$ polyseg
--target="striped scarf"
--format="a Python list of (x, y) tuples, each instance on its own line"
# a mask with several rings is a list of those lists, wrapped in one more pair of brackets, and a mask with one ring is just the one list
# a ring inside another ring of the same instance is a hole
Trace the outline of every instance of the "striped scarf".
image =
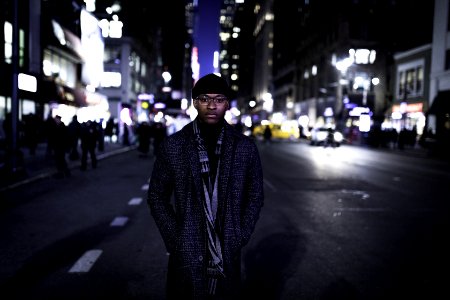
[(198, 127), (197, 121), (193, 122), (193, 126), (200, 162), (205, 200), (203, 204), (206, 220), (208, 239), (208, 248), (211, 258), (208, 264), (208, 275), (209, 279), (208, 286), (208, 293), (214, 296), (218, 278), (224, 277), (223, 270), (223, 263), (221, 245), (218, 233), (216, 229), (216, 219), (218, 204), (218, 183), (220, 160), (220, 156), (224, 130), (222, 129), (219, 135), (216, 146), (215, 153), (219, 158), (218, 162), (216, 175), (213, 182), (210, 173), (209, 159), (205, 143), (200, 135), (200, 131)]

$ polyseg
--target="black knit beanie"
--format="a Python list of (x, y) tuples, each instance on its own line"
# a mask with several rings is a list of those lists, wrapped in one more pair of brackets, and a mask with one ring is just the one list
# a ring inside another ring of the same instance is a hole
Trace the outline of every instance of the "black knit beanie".
[(230, 100), (231, 96), (232, 96), (230, 87), (229, 86), (225, 79), (212, 73), (210, 73), (200, 78), (196, 83), (192, 90), (192, 96), (193, 100), (202, 94), (222, 94), (226, 96)]

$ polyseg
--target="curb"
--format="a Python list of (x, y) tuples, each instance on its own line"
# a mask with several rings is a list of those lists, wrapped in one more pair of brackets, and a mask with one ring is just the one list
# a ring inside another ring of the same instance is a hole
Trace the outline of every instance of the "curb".
[[(58, 172), (52, 168), (48, 168), (41, 171), (43, 172), (30, 178), (27, 178), (11, 184), (4, 187), (0, 187), (0, 192), (2, 192), (16, 188), (42, 179), (50, 177)], [(127, 152), (135, 149), (138, 147), (135, 145), (129, 146), (110, 151), (103, 153), (97, 154), (97, 160), (101, 160), (109, 157), (115, 155)], [(68, 166), (70, 170), (81, 167), (81, 161), (73, 162), (69, 161)]]

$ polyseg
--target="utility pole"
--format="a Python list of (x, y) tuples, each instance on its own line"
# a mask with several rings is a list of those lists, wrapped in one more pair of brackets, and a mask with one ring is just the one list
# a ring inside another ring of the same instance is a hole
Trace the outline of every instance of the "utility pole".
[(11, 149), (10, 157), (11, 163), (11, 172), (13, 176), (17, 176), (22, 166), (18, 162), (20, 151), (18, 144), (19, 129), (18, 122), (18, 111), (19, 105), (18, 100), (18, 81), (19, 59), (19, 22), (18, 18), (19, 4), (18, 5), (19, 0), (13, 0), (13, 20), (12, 61), (12, 82), (11, 105)]

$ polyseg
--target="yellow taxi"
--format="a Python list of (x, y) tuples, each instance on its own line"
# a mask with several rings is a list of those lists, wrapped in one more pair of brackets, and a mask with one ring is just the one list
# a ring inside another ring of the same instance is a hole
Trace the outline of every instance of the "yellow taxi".
[(265, 127), (267, 126), (271, 129), (272, 135), (272, 139), (283, 139), (294, 140), (299, 138), (299, 132), (298, 123), (295, 121), (285, 121), (280, 124), (276, 124), (268, 121), (264, 121), (259, 125), (255, 126), (253, 130), (253, 135), (258, 138), (263, 139)]

